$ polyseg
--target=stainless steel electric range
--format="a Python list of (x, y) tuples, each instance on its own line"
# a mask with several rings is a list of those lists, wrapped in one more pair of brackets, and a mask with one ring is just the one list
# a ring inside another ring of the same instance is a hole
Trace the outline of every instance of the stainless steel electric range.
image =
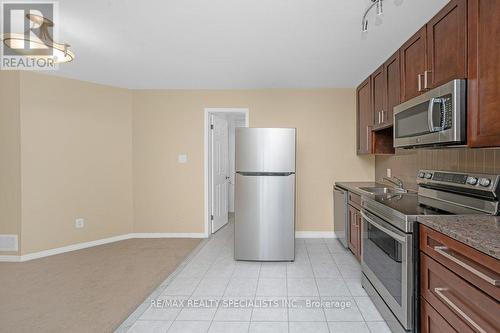
[(499, 215), (500, 175), (470, 174), (429, 170), (422, 170), (417, 174), (418, 193), (401, 193), (362, 196), (362, 208), (361, 213), (363, 218), (362, 235), (362, 284), (393, 332), (419, 332), (418, 273), (418, 230), (417, 217), (423, 215), (451, 215), (480, 214)]

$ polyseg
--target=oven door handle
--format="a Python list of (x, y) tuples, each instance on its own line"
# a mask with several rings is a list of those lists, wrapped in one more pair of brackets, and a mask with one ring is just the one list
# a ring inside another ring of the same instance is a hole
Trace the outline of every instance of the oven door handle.
[(401, 242), (402, 243), (406, 243), (406, 238), (387, 228), (376, 222), (371, 218), (362, 210), (361, 209), (361, 214), (364, 219), (369, 223), (373, 225), (393, 238)]

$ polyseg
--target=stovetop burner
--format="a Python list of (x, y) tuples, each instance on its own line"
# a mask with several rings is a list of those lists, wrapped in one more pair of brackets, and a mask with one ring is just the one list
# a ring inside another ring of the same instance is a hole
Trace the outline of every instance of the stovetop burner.
[(451, 215), (452, 213), (442, 210), (438, 208), (427, 205), (425, 205), (420, 202), (418, 194), (403, 193), (405, 194), (378, 195), (373, 197), (373, 200), (397, 211), (404, 215), (414, 216), (417, 215)]

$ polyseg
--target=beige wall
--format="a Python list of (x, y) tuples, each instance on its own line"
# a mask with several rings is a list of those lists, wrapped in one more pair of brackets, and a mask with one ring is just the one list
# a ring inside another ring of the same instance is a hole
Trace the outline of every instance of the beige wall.
[[(0, 233), (15, 233), (21, 236), (21, 255), (133, 232), (204, 233), (204, 107), (245, 107), (250, 109), (250, 125), (254, 127), (296, 127), (298, 131), (297, 192), (297, 231), (332, 231), (332, 184), (338, 180), (372, 180), (374, 175), (374, 158), (355, 155), (355, 111), (354, 89), (282, 90), (172, 91), (133, 91), (28, 72), (0, 72), (2, 105), (0, 119), (0, 222)], [(78, 216), (86, 219), (86, 228), (76, 229), (73, 222)], [(188, 164), (178, 164), (176, 156), (181, 153), (188, 153)]]
[[(22, 71), (20, 81), (22, 199), (22, 254), (29, 253), (102, 238), (130, 233), (132, 229), (132, 130), (131, 93), (127, 90)], [(82, 229), (76, 229), (73, 224), (76, 217), (86, 218), (86, 226)]]
[[(19, 73), (10, 71), (0, 71), (0, 99), (1, 103), (0, 110), (0, 234), (17, 234), (20, 244), (21, 224), (21, 197), (20, 186), (21, 182), (20, 167), (20, 115), (19, 100), (20, 90)], [(16, 254), (16, 252), (5, 252), (0, 254)]]
[[(332, 186), (336, 180), (374, 180), (374, 159), (370, 157), (357, 157), (355, 151), (355, 92), (351, 89), (320, 89), (316, 90), (242, 90), (220, 91), (133, 91), (133, 161), (135, 232), (204, 232), (204, 107), (245, 107), (250, 109), (250, 127), (296, 127), (298, 131), (297, 186), (297, 231), (329, 231), (333, 230)], [(188, 164), (177, 164), (178, 153), (188, 153)]]

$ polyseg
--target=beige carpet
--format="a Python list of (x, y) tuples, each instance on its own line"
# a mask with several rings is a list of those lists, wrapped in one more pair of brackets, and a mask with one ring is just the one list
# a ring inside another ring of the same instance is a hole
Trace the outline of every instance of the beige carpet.
[(119, 326), (128, 316), (189, 254), (201, 240), (197, 239), (133, 239), (21, 263), (0, 263), (0, 332), (110, 332)]

